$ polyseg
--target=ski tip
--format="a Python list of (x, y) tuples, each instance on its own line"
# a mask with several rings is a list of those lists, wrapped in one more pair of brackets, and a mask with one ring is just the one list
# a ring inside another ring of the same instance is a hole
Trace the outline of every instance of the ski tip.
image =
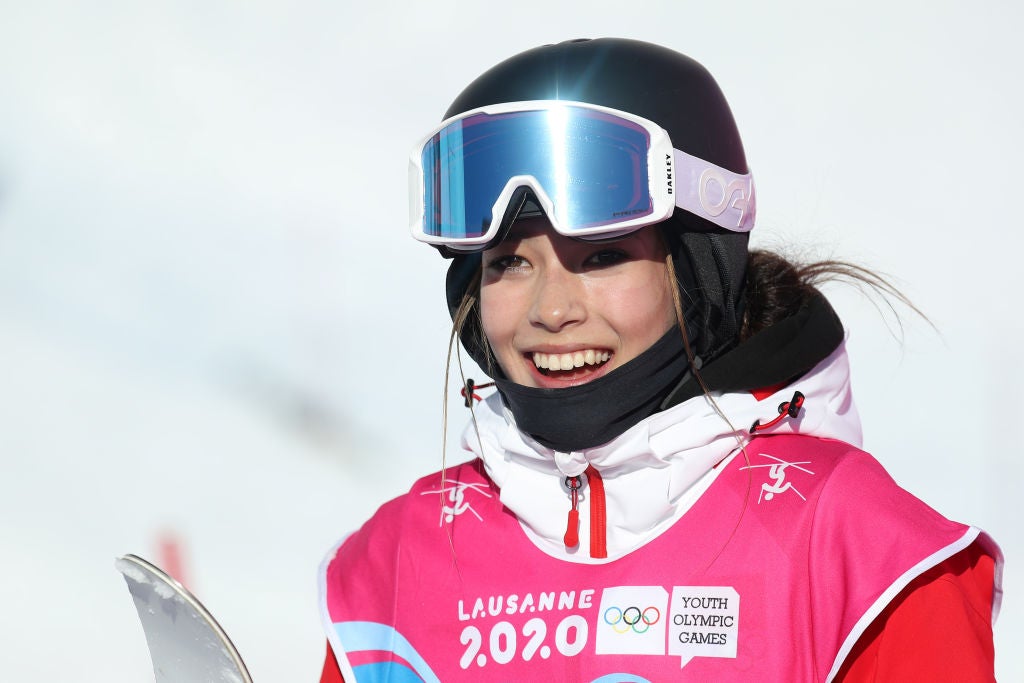
[(146, 562), (133, 554), (126, 554), (115, 559), (114, 564), (115, 569), (122, 574), (139, 582), (145, 582), (145, 574), (142, 570), (139, 561)]
[(149, 585), (153, 591), (163, 599), (177, 598), (184, 601), (195, 601), (194, 597), (187, 591), (181, 583), (158, 567), (144, 559), (134, 554), (127, 554), (115, 559), (115, 568), (128, 580), (138, 584)]
[[(134, 554), (127, 554), (115, 559), (114, 566), (126, 580), (145, 632), (158, 681), (166, 683), (189, 682), (200, 680), (222, 683), (252, 683), (252, 679), (240, 655), (225, 631), (201, 602), (178, 581), (157, 566)], [(207, 644), (197, 649), (196, 642)], [(190, 615), (190, 619), (180, 617)]]

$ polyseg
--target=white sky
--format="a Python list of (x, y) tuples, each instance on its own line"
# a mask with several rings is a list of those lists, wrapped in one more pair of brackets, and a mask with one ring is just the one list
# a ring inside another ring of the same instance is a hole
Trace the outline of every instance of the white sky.
[[(829, 290), (847, 325), (866, 444), (903, 485), (946, 514), (990, 530), (1007, 553), (1006, 598), (997, 631), (998, 671), (1004, 681), (1024, 678), (1020, 511), (1015, 504), (1024, 476), (1013, 430), (1022, 424), (1019, 293), (1020, 215), (1015, 171), (1024, 152), (1023, 61), (1015, 47), (1024, 10), (1014, 2), (864, 2), (834, 11), (817, 2), (754, 3), (620, 2), (415, 3), (33, 2), (0, 1), (0, 454), (4, 467), (0, 520), (4, 544), (0, 668), (4, 680), (60, 680), (71, 665), (79, 681), (134, 681), (150, 677), (145, 643), (112, 558), (127, 551), (152, 556), (161, 528), (181, 535), (194, 587), (230, 632), (258, 681), (317, 680), (324, 642), (315, 613), (315, 570), (323, 551), (383, 501), (440, 464), (441, 387), (447, 329), (442, 258), (407, 237), (406, 155), (463, 86), (487, 67), (523, 49), (568, 38), (617, 35), (659, 42), (699, 59), (714, 73), (731, 101), (759, 187), (757, 242), (851, 259), (890, 274), (936, 325), (937, 333), (905, 312), (902, 347), (870, 304), (853, 291)], [(452, 402), (453, 432), (459, 433), (465, 412)]]

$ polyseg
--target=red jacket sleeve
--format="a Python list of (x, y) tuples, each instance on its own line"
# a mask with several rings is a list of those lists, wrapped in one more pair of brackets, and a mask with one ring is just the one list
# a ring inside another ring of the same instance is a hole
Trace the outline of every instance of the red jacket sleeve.
[(842, 683), (915, 680), (973, 682), (994, 681), (994, 650), (991, 619), (994, 581), (994, 562), (976, 543), (916, 578), (904, 589), (867, 629), (851, 652), (835, 680)]
[(328, 642), (323, 671), (321, 675), (320, 683), (345, 683), (335, 657), (329, 643)]

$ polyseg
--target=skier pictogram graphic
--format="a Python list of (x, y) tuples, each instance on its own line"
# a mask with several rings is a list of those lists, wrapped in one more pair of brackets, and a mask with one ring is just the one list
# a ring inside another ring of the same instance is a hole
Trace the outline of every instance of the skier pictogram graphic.
[(759, 505), (762, 500), (770, 501), (778, 494), (791, 490), (804, 501), (805, 497), (791, 482), (786, 480), (786, 469), (792, 467), (813, 476), (814, 472), (801, 466), (811, 464), (810, 461), (790, 462), (765, 453), (759, 453), (759, 455), (776, 462), (756, 465), (749, 465), (739, 468), (743, 470), (767, 468), (769, 477), (772, 481), (762, 483), (758, 499)]

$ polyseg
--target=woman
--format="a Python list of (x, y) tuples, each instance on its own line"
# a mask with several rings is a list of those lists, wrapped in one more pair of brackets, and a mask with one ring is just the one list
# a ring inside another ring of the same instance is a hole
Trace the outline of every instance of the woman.
[(673, 51), (636, 41), (604, 39), (541, 47), (511, 58), (482, 75), (455, 100), (442, 125), (414, 154), (414, 235), (453, 259), (447, 281), (448, 302), (463, 346), (495, 379), (498, 391), (476, 406), (463, 443), (475, 459), (420, 480), (409, 493), (389, 503), (327, 558), (322, 569), (322, 610), (330, 644), (323, 680), (813, 681), (830, 680), (991, 680), (993, 668), (991, 623), (999, 603), (999, 549), (981, 531), (945, 519), (896, 485), (873, 458), (859, 450), (860, 428), (850, 391), (842, 325), (810, 281), (842, 264), (798, 269), (775, 255), (746, 251), (755, 213), (753, 184), (731, 113), (713, 78), (699, 64)]

